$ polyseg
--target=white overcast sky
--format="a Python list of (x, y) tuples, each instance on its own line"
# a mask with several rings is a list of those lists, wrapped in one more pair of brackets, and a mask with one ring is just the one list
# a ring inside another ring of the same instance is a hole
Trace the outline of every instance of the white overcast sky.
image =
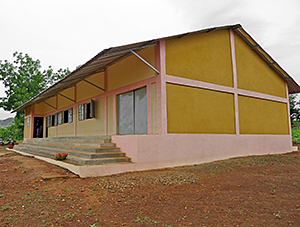
[[(39, 59), (44, 69), (50, 65), (55, 69), (68, 68), (72, 71), (79, 65), (83, 64), (102, 50), (106, 48), (138, 42), (217, 26), (230, 25), (239, 23), (296, 81), (300, 84), (300, 71), (299, 67), (300, 59), (300, 0), (294, 0), (152, 0), (74, 0), (0, 0), (0, 60), (12, 60), (12, 54), (16, 51), (28, 54), (35, 59)], [(0, 120), (13, 115), (0, 109)], [(5, 96), (4, 87), (0, 83), (0, 97)]]

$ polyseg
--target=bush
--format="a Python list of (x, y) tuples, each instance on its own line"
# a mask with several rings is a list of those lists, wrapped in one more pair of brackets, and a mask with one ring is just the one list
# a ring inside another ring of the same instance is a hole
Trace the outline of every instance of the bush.
[(292, 141), (296, 143), (299, 143), (300, 145), (300, 127), (295, 127), (293, 128), (292, 129)]

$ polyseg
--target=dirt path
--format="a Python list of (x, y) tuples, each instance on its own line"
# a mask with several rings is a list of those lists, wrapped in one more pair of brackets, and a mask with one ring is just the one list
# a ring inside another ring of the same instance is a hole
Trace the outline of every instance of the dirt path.
[(146, 226), (150, 225), (157, 226), (300, 226), (300, 156), (299, 152), (281, 155), (256, 156), (237, 158), (200, 165), (152, 171), (120, 174), (113, 176), (81, 179), (76, 177), (68, 171), (36, 159), (13, 153), (2, 155), (4, 151), (0, 151), (0, 226)]

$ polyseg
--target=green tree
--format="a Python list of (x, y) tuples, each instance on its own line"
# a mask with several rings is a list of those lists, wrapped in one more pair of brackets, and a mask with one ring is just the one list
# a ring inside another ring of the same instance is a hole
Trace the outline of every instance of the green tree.
[[(24, 55), (23, 53), (15, 52), (13, 55), (13, 62), (9, 62), (8, 60), (0, 61), (0, 79), (3, 83), (6, 89), (5, 90), (6, 97), (0, 98), (0, 107), (7, 111), (11, 111), (16, 108), (28, 101), (53, 84), (70, 73), (69, 69), (60, 69), (55, 73), (50, 65), (46, 70), (41, 70), (42, 67), (39, 60), (34, 60), (27, 54)], [(16, 114), (14, 121), (14, 126), (10, 129), (16, 130), (18, 137), (23, 135), (24, 119), (24, 111), (21, 111)]]
[(300, 121), (300, 102), (298, 98), (297, 94), (291, 94), (293, 95), (289, 95), (290, 111), (291, 122), (293, 122)]

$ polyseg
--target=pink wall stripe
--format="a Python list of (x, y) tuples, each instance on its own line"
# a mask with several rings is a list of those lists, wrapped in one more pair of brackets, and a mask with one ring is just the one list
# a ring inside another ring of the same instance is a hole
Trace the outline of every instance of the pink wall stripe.
[(113, 135), (116, 135), (117, 133), (117, 111), (116, 98), (116, 94), (114, 94), (113, 97)]
[(234, 33), (232, 29), (229, 30), (230, 36), (230, 41), (231, 53), (232, 63), (233, 77), (234, 91), (235, 89), (234, 96), (235, 114), (235, 124), (236, 134), (238, 135), (240, 134), (239, 121), (239, 113), (238, 102), (238, 98), (237, 87), (238, 89), (237, 80), (237, 72), (236, 61), (235, 48)]
[(235, 88), (214, 84), (206, 82), (198, 81), (190, 79), (182, 78), (169, 75), (166, 75), (166, 82), (169, 83), (187, 86), (198, 88), (200, 88), (210, 90), (223, 92), (228, 93), (233, 93), (231, 94), (237, 93), (240, 95), (246, 96), (263, 99), (273, 101), (284, 103), (286, 103), (286, 98), (283, 98), (275, 96), (257, 92), (251, 91)]
[[(104, 134), (106, 135), (108, 134), (107, 130), (108, 124), (108, 117), (107, 113), (108, 109), (107, 104), (107, 96), (105, 96), (104, 99)], [(107, 91), (108, 75), (108, 70), (109, 69), (105, 68), (104, 75), (104, 87), (106, 93)]]
[(107, 116), (107, 110), (108, 112), (107, 105), (107, 97), (104, 97), (104, 134), (107, 135), (108, 134), (107, 129), (108, 124), (107, 123), (108, 119)]
[(34, 118), (35, 114), (34, 116), (35, 109), (35, 105), (34, 103), (31, 107), (31, 125), (30, 134), (30, 138), (33, 138), (34, 126)]
[(147, 113), (148, 129), (148, 134), (152, 134), (152, 106), (151, 89), (151, 84), (147, 84), (146, 91), (147, 89)]

